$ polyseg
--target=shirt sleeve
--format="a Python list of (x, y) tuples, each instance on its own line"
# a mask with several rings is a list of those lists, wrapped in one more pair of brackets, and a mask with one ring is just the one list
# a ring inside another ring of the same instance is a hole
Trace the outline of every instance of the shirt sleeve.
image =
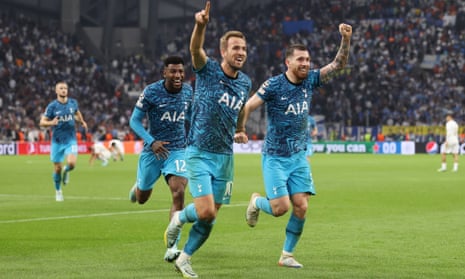
[(143, 126), (142, 121), (145, 116), (145, 113), (141, 110), (136, 107), (135, 108), (131, 116), (130, 122), (130, 126), (135, 133), (141, 138), (150, 146), (152, 145), (152, 144), (155, 140), (146, 130)]

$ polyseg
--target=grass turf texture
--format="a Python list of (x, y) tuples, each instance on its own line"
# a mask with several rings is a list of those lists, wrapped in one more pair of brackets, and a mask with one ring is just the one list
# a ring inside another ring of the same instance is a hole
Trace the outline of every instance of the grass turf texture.
[[(251, 191), (263, 193), (260, 156), (238, 154), (235, 158), (235, 180), (232, 203), (220, 210), (216, 225), (209, 239), (192, 259), (194, 269), (201, 278), (463, 278), (465, 271), (465, 166), (457, 172), (436, 173), (440, 159), (438, 155), (419, 155), (411, 156), (385, 155), (315, 154), (311, 159), (317, 194), (310, 199), (309, 212), (304, 232), (295, 252), (296, 258), (304, 265), (304, 269), (286, 269), (277, 265), (284, 238), (284, 229), (290, 213), (277, 219), (262, 213), (255, 228), (250, 228), (245, 224), (244, 215)], [(181, 278), (172, 265), (163, 261), (164, 252), (163, 233), (167, 225), (170, 195), (163, 179), (158, 182), (149, 202), (142, 206), (129, 203), (128, 192), (135, 179), (137, 155), (126, 156), (124, 162), (113, 162), (102, 168), (98, 162), (92, 167), (87, 164), (88, 156), (80, 154), (76, 170), (71, 173), (70, 184), (64, 187), (64, 203), (55, 202), (51, 176), (52, 166), (48, 156), (36, 156), (0, 157), (1, 180), (0, 189), (0, 278)], [(181, 244), (185, 243), (190, 225), (184, 226)], [(187, 202), (191, 201), (190, 194), (186, 194)]]

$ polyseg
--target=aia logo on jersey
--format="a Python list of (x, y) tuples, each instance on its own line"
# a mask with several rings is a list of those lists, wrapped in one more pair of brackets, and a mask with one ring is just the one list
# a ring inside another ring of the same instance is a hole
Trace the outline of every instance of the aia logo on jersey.
[(180, 122), (185, 120), (185, 116), (184, 112), (181, 112), (179, 113), (175, 111), (173, 112), (166, 111), (162, 116), (160, 120), (163, 121), (176, 122)]
[(289, 104), (285, 113), (285, 115), (292, 114), (296, 115), (306, 113), (304, 114), (308, 114), (309, 109), (308, 108), (308, 104), (305, 100), (301, 103)]
[(220, 104), (224, 104), (231, 109), (239, 111), (242, 108), (243, 104), (243, 100), (240, 98), (235, 97), (237, 96), (232, 96), (225, 92), (221, 97), (218, 102)]
[(73, 115), (61, 115), (63, 116), (59, 116), (57, 117), (59, 122), (66, 122), (73, 121), (74, 119)]

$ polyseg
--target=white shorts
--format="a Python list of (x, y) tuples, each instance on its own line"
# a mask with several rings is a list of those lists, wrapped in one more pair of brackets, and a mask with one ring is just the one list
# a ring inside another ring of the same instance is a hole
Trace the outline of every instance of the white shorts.
[(100, 154), (99, 152), (99, 157), (98, 155), (99, 159), (106, 161), (104, 160), (108, 160), (110, 159), (112, 155), (111, 155), (110, 151), (106, 150), (103, 150)]
[(458, 154), (459, 152), (459, 143), (457, 142), (452, 142), (454, 143), (449, 143), (448, 142), (447, 147), (445, 143), (444, 142), (441, 146), (441, 148), (440, 150), (442, 154)]

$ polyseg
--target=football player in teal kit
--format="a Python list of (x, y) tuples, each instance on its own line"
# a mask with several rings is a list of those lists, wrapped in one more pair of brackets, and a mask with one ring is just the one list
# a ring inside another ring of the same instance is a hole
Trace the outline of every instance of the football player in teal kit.
[(222, 204), (229, 204), (232, 192), (234, 167), (233, 156), (233, 143), (238, 117), (246, 101), (251, 90), (251, 79), (241, 71), (247, 57), (246, 37), (239, 31), (228, 31), (220, 39), (221, 63), (207, 56), (203, 46), (207, 24), (209, 19), (210, 2), (208, 0), (205, 9), (195, 14), (195, 24), (190, 43), (190, 48), (192, 63), (196, 76), (191, 126), (188, 137), (188, 146), (186, 150), (186, 160), (189, 182), (189, 189), (194, 199), (194, 203), (189, 204), (181, 211), (175, 213), (165, 233), (165, 241), (168, 248), (174, 244), (176, 237), (184, 223), (193, 223), (186, 243), (181, 254), (175, 263), (175, 267), (186, 278), (194, 278), (198, 277), (191, 267), (190, 258), (207, 240), (213, 227), (217, 213)]
[(295, 268), (301, 268), (303, 265), (294, 259), (293, 252), (302, 233), (306, 217), (309, 197), (316, 193), (314, 187), (310, 166), (306, 158), (308, 131), (308, 118), (313, 90), (329, 80), (347, 65), (349, 54), (350, 40), (352, 33), (352, 26), (345, 24), (339, 24), (339, 32), (342, 37), (340, 47), (334, 60), (329, 64), (319, 69), (310, 70), (310, 55), (306, 46), (301, 44), (293, 44), (288, 47), (285, 56), (286, 72), (270, 78), (262, 84), (258, 91), (247, 102), (244, 109), (243, 118), (238, 121), (238, 132), (235, 136), (235, 142), (244, 143), (248, 141), (245, 131), (245, 124), (249, 114), (261, 105), (266, 102), (268, 121), (267, 133), (264, 142), (262, 153), (262, 166), (266, 196), (262, 197), (259, 193), (253, 193), (246, 211), (246, 220), (249, 226), (254, 227), (257, 223), (260, 210), (275, 217), (283, 216), (288, 210), (293, 209), (285, 230), (285, 239), (282, 252), (278, 262), (280, 266)]
[[(61, 188), (61, 182), (66, 185), (69, 181), (69, 172), (73, 170), (77, 161), (78, 149), (75, 126), (76, 122), (81, 124), (83, 128), (87, 130), (87, 125), (79, 109), (77, 100), (68, 97), (68, 86), (66, 82), (62, 81), (56, 83), (55, 90), (57, 99), (48, 104), (45, 112), (41, 118), (39, 125), (42, 127), (51, 127), (52, 134), (50, 158), (54, 165), (53, 179), (56, 192), (56, 201), (62, 201), (64, 200)], [(66, 156), (66, 164), (63, 169), (62, 163)]]
[[(186, 140), (186, 126), (189, 122), (192, 98), (192, 87), (184, 81), (184, 62), (182, 58), (177, 56), (169, 56), (164, 61), (163, 78), (145, 87), (136, 104), (130, 120), (130, 126), (134, 131), (144, 142), (144, 147), (139, 157), (136, 183), (132, 188), (129, 195), (131, 201), (143, 204), (150, 198), (155, 182), (163, 175), (172, 195), (172, 205), (170, 210), (169, 219), (171, 219), (174, 212), (181, 210), (184, 206), (184, 196), (187, 180), (185, 156)], [(166, 251), (164, 259), (170, 263), (178, 257), (180, 252), (175, 244)], [(147, 129), (144, 128), (143, 119), (147, 119)]]

